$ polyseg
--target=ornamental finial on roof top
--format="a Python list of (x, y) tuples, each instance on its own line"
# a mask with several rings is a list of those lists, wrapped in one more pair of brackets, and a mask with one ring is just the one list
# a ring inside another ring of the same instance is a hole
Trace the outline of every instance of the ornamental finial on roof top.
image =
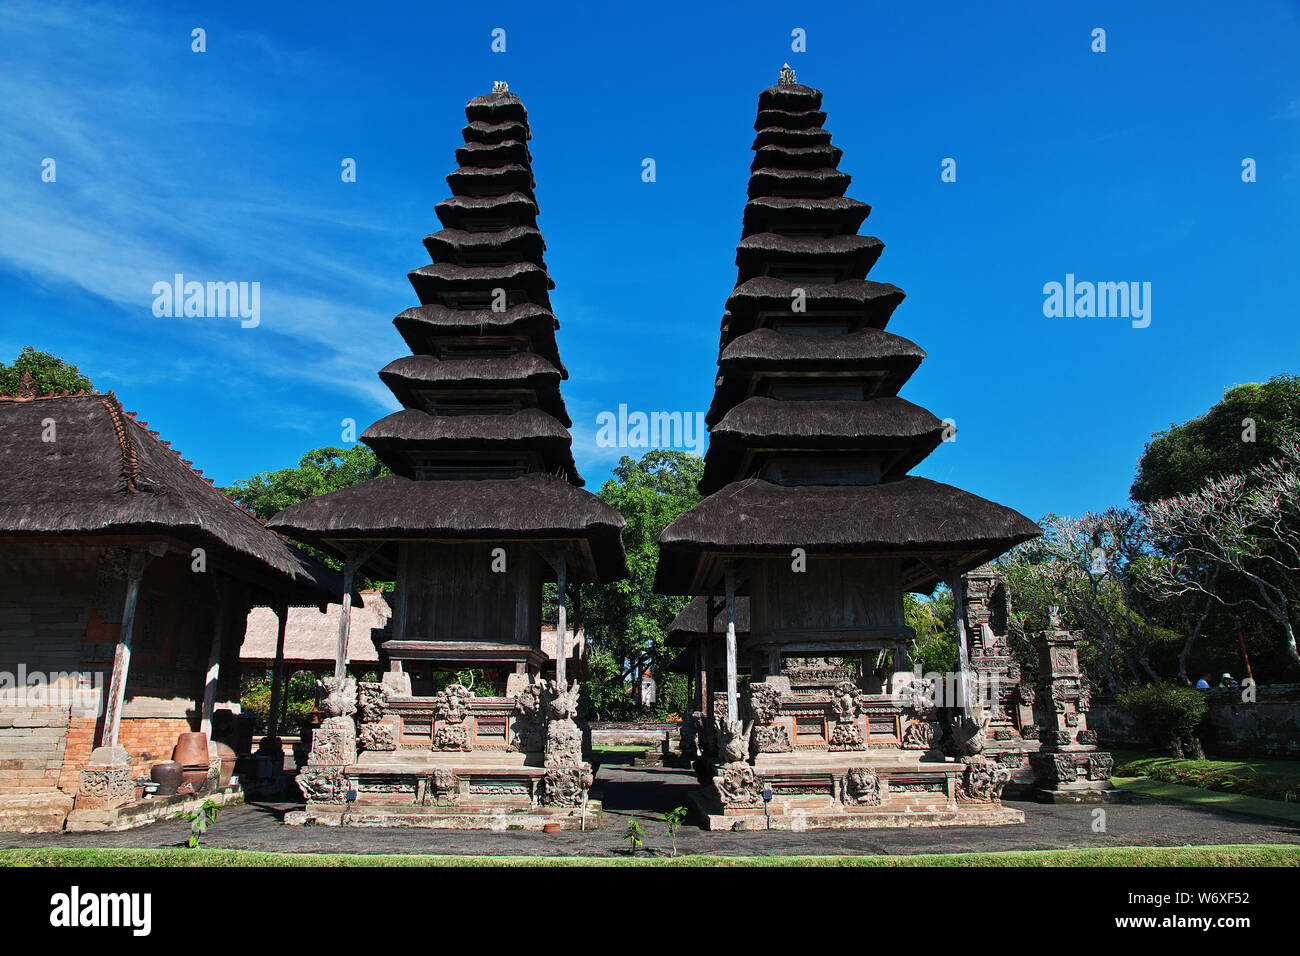
[(778, 86), (792, 86), (797, 84), (795, 72), (788, 63), (785, 63), (780, 72)]
[(504, 81), (494, 81), (492, 91), (493, 94), (508, 92), (508, 83)]
[(35, 383), (30, 373), (25, 371), (22, 375), (17, 385), (16, 396), (21, 399), (33, 399), (36, 395)]

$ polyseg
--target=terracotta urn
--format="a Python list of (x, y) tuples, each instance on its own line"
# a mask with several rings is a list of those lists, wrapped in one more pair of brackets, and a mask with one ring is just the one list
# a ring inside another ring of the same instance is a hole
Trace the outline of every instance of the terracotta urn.
[(548, 822), (543, 825), (543, 831), (548, 834), (553, 834), (561, 832), (561, 824), (554, 822)]
[(158, 784), (156, 796), (167, 796), (174, 795), (182, 780), (183, 767), (177, 761), (164, 761), (156, 764), (151, 768), (150, 779)]
[(230, 746), (221, 742), (217, 742), (213, 745), (220, 760), (221, 767), (219, 781), (219, 786), (223, 788), (228, 786), (233, 775), (237, 759), (236, 751)]
[(186, 768), (208, 767), (209, 759), (208, 739), (205, 733), (183, 733), (178, 736), (177, 741), (172, 758)]

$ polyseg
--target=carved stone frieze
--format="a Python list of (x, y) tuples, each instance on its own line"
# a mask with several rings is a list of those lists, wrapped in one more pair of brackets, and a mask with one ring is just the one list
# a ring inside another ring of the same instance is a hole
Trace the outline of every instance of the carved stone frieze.
[(829, 749), (833, 751), (860, 750), (865, 748), (865, 743), (860, 725), (857, 720), (837, 720), (832, 730), (829, 741)]
[(366, 751), (393, 751), (397, 749), (396, 728), (392, 723), (363, 723), (359, 729), (357, 741), (359, 747)]
[(846, 774), (842, 787), (842, 802), (848, 805), (879, 805), (882, 801), (881, 783), (876, 772), (869, 768), (854, 768)]
[(939, 724), (935, 722), (926, 720), (913, 720), (907, 726), (903, 733), (902, 744), (903, 749), (920, 750), (929, 750), (934, 748), (939, 738)]
[(713, 786), (722, 804), (727, 807), (746, 807), (761, 806), (763, 785), (761, 778), (757, 776), (753, 767), (743, 762), (733, 762), (718, 768), (712, 779)]

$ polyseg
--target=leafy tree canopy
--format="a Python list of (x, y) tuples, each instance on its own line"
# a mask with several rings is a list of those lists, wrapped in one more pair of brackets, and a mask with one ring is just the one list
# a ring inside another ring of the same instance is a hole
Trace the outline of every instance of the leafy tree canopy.
[(1262, 384), (1246, 384), (1227, 389), (1223, 398), (1204, 415), (1155, 434), (1144, 450), (1130, 494), (1134, 500), (1143, 503), (1195, 492), (1212, 478), (1244, 472), (1274, 457), (1285, 442), (1300, 435), (1300, 375), (1279, 375)]
[(66, 391), (73, 393), (80, 391), (91, 392), (93, 388), (91, 381), (79, 371), (78, 367), (68, 363), (50, 353), (38, 351), (31, 345), (23, 347), (11, 366), (0, 363), (0, 394), (15, 394), (24, 373), (31, 374), (37, 394), (58, 393)]
[(342, 489), (390, 473), (367, 446), (358, 444), (349, 448), (325, 447), (310, 451), (303, 456), (296, 467), (256, 474), (244, 481), (236, 482), (224, 490), (227, 495), (265, 520), (287, 507), (315, 496)]
[(658, 558), (657, 537), (674, 518), (701, 501), (696, 486), (703, 472), (703, 459), (685, 452), (655, 449), (636, 460), (624, 456), (598, 494), (627, 520), (623, 538), (627, 550), (629, 578), (607, 585), (594, 586), (585, 591), (584, 622), (592, 648), (592, 703), (601, 717), (631, 716), (624, 713), (631, 704), (623, 694), (626, 685), (648, 667), (660, 685), (658, 708), (666, 712), (686, 705), (664, 690), (683, 682), (670, 680), (668, 666), (676, 651), (665, 645), (667, 625), (687, 604), (688, 598), (659, 595), (652, 590)]

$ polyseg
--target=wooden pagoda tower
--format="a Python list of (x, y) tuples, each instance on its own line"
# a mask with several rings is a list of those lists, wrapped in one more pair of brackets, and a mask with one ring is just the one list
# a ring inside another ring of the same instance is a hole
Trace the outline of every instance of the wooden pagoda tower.
[[(914, 635), (904, 621), (904, 591), (929, 592), (942, 580), (961, 594), (960, 575), (1040, 532), (1021, 514), (950, 486), (907, 474), (943, 440), (946, 423), (897, 394), (926, 355), (919, 346), (883, 329), (905, 294), (894, 285), (865, 280), (884, 247), (879, 239), (857, 235), (870, 207), (845, 195), (850, 179), (825, 127), (821, 92), (799, 84), (787, 65), (778, 84), (759, 94), (753, 162), (736, 261), (739, 275), (723, 318), (714, 398), (707, 419), (711, 434), (700, 491), (709, 496), (663, 531), (656, 590), (705, 597), (708, 639), (690, 643), (701, 657), (693, 669), (699, 675), (725, 673), (725, 687), (711, 686), (685, 730), (687, 752), (698, 751), (703, 808), (712, 826), (733, 826), (737, 816), (775, 827), (924, 825), (1019, 822), (1024, 815), (999, 804), (1006, 770), (980, 753), (989, 715), (968, 694), (953, 702), (910, 672), (907, 652)], [(738, 647), (734, 609), (738, 594), (748, 596), (748, 633)], [(962, 668), (954, 683), (969, 686), (964, 644)]]
[[(378, 373), (404, 407), (370, 426), (360, 437), (395, 474), (287, 507), (269, 526), (342, 555), (348, 584), (359, 569), (375, 580), (394, 580), (392, 636), (380, 646), (390, 669), (379, 682), (353, 686), (346, 674), (349, 614), (342, 615), (336, 666), (327, 706), (332, 715), (314, 738), (311, 759), (298, 778), (309, 803), (303, 817), (326, 823), (443, 826), (509, 826), (579, 825), (591, 780), (578, 718), (579, 686), (566, 672), (569, 646), (566, 599), (582, 581), (612, 581), (625, 573), (621, 515), (580, 487), (559, 382), (568, 376), (559, 358), (535, 194), (527, 111), (517, 96), (498, 83), (492, 94), (470, 100), (458, 168), (446, 178), (454, 195), (435, 206), (443, 228), (423, 240), (433, 262), (408, 274), (421, 304), (393, 320), (412, 351)], [(542, 646), (543, 585), (557, 583), (558, 648), (552, 656)], [(446, 679), (446, 673), (482, 669), (491, 685), (489, 697)]]

